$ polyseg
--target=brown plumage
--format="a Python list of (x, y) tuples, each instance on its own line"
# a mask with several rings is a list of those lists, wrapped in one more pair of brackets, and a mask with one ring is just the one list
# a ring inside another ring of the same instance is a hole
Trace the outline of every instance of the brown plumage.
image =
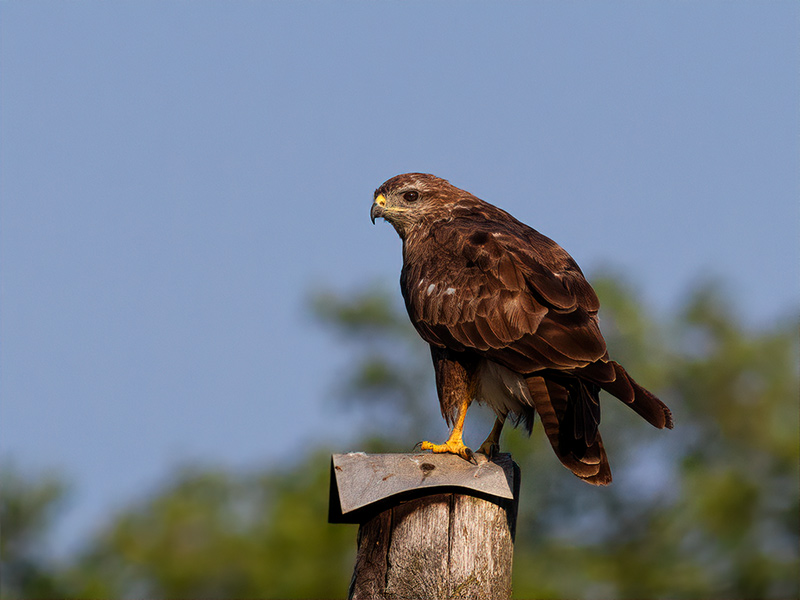
[(582, 479), (593, 484), (608, 484), (612, 478), (598, 427), (600, 420), (599, 389), (603, 389), (623, 401), (655, 427), (673, 427), (670, 411), (659, 399), (636, 383), (621, 366), (609, 359), (598, 323), (599, 300), (574, 260), (558, 244), (496, 207), (430, 174), (409, 173), (391, 178), (376, 190), (370, 216), (390, 221), (403, 241), (402, 293), (412, 324), (431, 348), (442, 414), (453, 427), (449, 441), (441, 445), (424, 442), (423, 447), (438, 452), (453, 452), (469, 459), (473, 453), (460, 441), (464, 415), (473, 398), (491, 405), (498, 417), (495, 428), (479, 450), (489, 454), (497, 450), (501, 426), (509, 415), (530, 430), (538, 412), (548, 438), (560, 461)]

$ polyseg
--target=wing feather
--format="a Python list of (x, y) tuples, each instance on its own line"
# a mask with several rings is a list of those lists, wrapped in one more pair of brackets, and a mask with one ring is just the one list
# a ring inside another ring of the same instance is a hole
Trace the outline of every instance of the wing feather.
[(431, 343), (441, 344), (452, 338), (466, 349), (472, 349), (518, 372), (529, 373), (546, 368), (575, 368), (590, 364), (605, 354), (605, 344), (597, 322), (597, 298), (572, 258), (554, 242), (494, 207), (481, 203), (474, 206), (470, 212), (463, 206), (458, 207), (462, 214), (432, 223), (428, 235), (406, 243), (401, 283), (409, 314), (423, 337)]
[(497, 349), (505, 347), (508, 344), (498, 336), (492, 328), (492, 324), (499, 322), (499, 320), (490, 318), (481, 318), (474, 321), (476, 328), (484, 341), (488, 344), (490, 348)]

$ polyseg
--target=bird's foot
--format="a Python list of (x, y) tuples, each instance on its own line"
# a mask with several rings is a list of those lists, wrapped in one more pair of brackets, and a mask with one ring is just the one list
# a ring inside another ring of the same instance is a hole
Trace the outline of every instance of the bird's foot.
[(472, 463), (476, 463), (473, 451), (460, 440), (448, 440), (442, 444), (435, 444), (425, 441), (420, 444), (420, 448), (423, 450), (429, 450), (435, 453), (448, 453), (455, 454)]
[(487, 438), (476, 452), (484, 455), (491, 460), (499, 454), (499, 444), (488, 439)]
[(499, 453), (500, 447), (500, 437), (505, 419), (505, 414), (497, 417), (492, 430), (478, 450), (478, 452), (486, 456), (490, 460), (494, 458)]

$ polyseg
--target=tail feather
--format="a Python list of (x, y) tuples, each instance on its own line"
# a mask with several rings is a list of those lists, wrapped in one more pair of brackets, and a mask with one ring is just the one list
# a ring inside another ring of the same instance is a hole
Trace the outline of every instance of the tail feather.
[(598, 361), (579, 370), (576, 374), (593, 382), (628, 405), (638, 414), (654, 426), (658, 428), (673, 428), (673, 421), (670, 409), (653, 394), (634, 381), (621, 365), (613, 361)]
[(529, 390), (551, 446), (562, 464), (580, 478), (594, 485), (607, 485), (612, 479), (609, 463), (597, 428), (600, 418), (599, 403), (597, 399), (598, 387), (590, 383), (587, 385), (576, 377), (546, 378), (539, 376), (530, 376), (526, 380)]
[(536, 411), (539, 415), (551, 446), (562, 464), (580, 478), (594, 485), (605, 485), (611, 482), (612, 478), (608, 460), (599, 431), (600, 416), (599, 391), (603, 389), (620, 399), (651, 424), (659, 428), (673, 428), (673, 420), (669, 408), (654, 395), (634, 381), (621, 365), (605, 358), (584, 367), (567, 372), (548, 370), (529, 376), (525, 379)]

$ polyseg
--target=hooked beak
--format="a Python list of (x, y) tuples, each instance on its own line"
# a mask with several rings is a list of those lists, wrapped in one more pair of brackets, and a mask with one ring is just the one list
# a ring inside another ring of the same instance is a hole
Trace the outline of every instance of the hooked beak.
[(384, 218), (384, 210), (386, 202), (385, 196), (381, 194), (375, 198), (370, 210), (370, 217), (373, 224), (374, 224), (376, 218)]

